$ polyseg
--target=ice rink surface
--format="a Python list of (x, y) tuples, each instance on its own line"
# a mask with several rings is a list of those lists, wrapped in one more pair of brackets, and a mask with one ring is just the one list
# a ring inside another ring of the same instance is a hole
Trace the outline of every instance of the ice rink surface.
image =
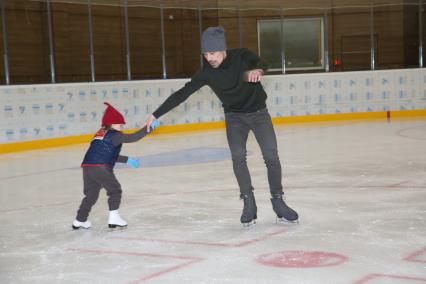
[(184, 134), (154, 135), (136, 143), (123, 145), (122, 154), (138, 157), (143, 167), (134, 170), (124, 166), (116, 167), (116, 174), (123, 187), (123, 198), (119, 213), (129, 224), (128, 229), (111, 231), (107, 228), (108, 206), (104, 189), (90, 216), (93, 229), (73, 231), (71, 225), (83, 195), (80, 164), (88, 144), (0, 155), (0, 283), (214, 283), (363, 284), (426, 283), (426, 120), (407, 119), (391, 121), (353, 121), (276, 126), (287, 203), (299, 212), (300, 224), (277, 223), (271, 206), (265, 166), (258, 146), (251, 133), (248, 143), (248, 160), (258, 206), (258, 221), (256, 227), (243, 230), (239, 220), (242, 207), (229, 153), (224, 130)]

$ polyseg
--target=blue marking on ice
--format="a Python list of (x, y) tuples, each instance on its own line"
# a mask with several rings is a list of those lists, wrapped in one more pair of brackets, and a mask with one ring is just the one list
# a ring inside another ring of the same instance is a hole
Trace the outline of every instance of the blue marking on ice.
[[(220, 161), (227, 160), (231, 159), (231, 154), (229, 148), (202, 147), (194, 148), (150, 155), (135, 157), (140, 161), (141, 168), (154, 167), (174, 166), (179, 165), (185, 165), (207, 163)], [(130, 167), (124, 164), (117, 163), (115, 167), (116, 168)]]

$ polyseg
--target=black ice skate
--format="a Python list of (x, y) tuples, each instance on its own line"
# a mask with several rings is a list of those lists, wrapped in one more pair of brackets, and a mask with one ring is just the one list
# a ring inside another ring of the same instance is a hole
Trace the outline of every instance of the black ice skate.
[(257, 208), (253, 192), (251, 192), (247, 194), (241, 194), (241, 198), (244, 202), (244, 206), (240, 220), (243, 225), (244, 229), (250, 227), (256, 223), (257, 215)]
[(273, 209), (276, 214), (279, 221), (285, 221), (297, 223), (298, 217), (298, 213), (288, 206), (287, 205), (284, 201), (281, 194), (277, 194), (279, 195), (273, 195), (271, 199)]

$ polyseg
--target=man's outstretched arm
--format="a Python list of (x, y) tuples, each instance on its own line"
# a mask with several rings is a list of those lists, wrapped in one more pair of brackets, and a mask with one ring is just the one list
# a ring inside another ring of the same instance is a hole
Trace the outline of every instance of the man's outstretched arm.
[(149, 133), (151, 129), (151, 124), (157, 119), (177, 106), (183, 102), (191, 95), (206, 84), (199, 80), (193, 78), (190, 82), (186, 83), (185, 86), (180, 89), (169, 96), (153, 113), (153, 114), (149, 115), (146, 121), (142, 127), (146, 126)]

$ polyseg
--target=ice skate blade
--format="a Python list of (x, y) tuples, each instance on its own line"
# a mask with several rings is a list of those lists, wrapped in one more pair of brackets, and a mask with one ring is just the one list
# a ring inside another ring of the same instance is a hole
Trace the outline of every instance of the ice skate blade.
[(277, 217), (276, 220), (277, 225), (279, 223), (281, 224), (286, 223), (295, 224), (299, 224), (299, 220), (298, 219), (293, 221), (288, 220), (283, 217)]
[(249, 229), (255, 226), (256, 224), (256, 220), (252, 220), (251, 222), (243, 223), (242, 224), (243, 229)]
[(108, 224), (108, 228), (113, 229), (124, 229), (128, 226), (127, 225), (121, 226), (122, 225), (112, 224)]
[(72, 225), (72, 229), (75, 230), (83, 229), (84, 230), (88, 230), (92, 227), (90, 227), (76, 226)]

